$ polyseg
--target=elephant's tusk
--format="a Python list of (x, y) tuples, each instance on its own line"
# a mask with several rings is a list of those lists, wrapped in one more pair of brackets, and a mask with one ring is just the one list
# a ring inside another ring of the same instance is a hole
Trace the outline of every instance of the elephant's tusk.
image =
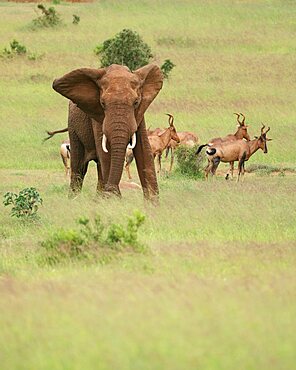
[(103, 133), (102, 144), (102, 148), (105, 153), (108, 153), (107, 146), (106, 148), (107, 140), (105, 133), (104, 135)]
[(134, 133), (132, 137), (132, 144), (128, 144), (128, 149), (134, 149), (136, 145), (136, 133)]

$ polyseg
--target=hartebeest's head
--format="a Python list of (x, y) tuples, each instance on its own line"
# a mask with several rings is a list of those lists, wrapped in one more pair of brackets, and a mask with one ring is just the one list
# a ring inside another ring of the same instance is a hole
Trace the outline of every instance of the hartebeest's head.
[[(241, 139), (245, 139), (248, 141), (250, 141), (250, 137), (247, 131), (248, 125), (245, 124), (245, 118), (244, 114), (240, 113), (235, 113), (233, 114), (237, 115), (237, 119), (238, 125), (237, 124), (238, 129), (236, 135), (237, 137)], [(240, 116), (243, 116), (242, 121), (239, 120)]]
[(173, 115), (167, 113), (167, 114), (169, 117), (169, 126), (170, 126), (169, 128), (171, 132), (171, 139), (177, 142), (178, 143), (180, 143), (180, 139), (178, 135), (177, 134), (176, 128), (175, 127), (173, 123), (174, 123), (174, 119)]
[(262, 122), (261, 134), (260, 137), (255, 136), (255, 140), (256, 138), (258, 141), (259, 148), (263, 150), (264, 153), (266, 153), (268, 152), (267, 145), (267, 141), (271, 141), (272, 140), (271, 138), (267, 138), (266, 134), (270, 131), (270, 127), (269, 126), (265, 132), (264, 133), (265, 126)]

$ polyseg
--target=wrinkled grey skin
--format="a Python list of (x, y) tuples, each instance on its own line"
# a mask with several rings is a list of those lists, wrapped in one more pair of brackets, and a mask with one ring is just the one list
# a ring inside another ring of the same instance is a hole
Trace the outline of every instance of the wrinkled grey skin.
[[(82, 68), (71, 72), (53, 82), (53, 88), (62, 95), (70, 99), (68, 125), (71, 150), (71, 174), (70, 193), (75, 194), (80, 191), (86, 174), (89, 161), (93, 160), (97, 162), (98, 178), (98, 191), (120, 195), (119, 184), (122, 174), (125, 157), (126, 148), (134, 133), (136, 133), (137, 143), (133, 150), (143, 191), (146, 198), (152, 198), (158, 195), (158, 188), (153, 158), (147, 135), (144, 118), (144, 113), (162, 87), (163, 77), (159, 67), (155, 65), (147, 65), (131, 73), (127, 67), (112, 64), (110, 67), (98, 69)], [(102, 146), (103, 133), (107, 138), (107, 145), (108, 153), (104, 152)]]

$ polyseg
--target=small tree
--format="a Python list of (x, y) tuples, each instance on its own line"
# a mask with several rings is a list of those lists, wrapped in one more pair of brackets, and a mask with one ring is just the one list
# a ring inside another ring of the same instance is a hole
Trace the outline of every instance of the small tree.
[(164, 76), (164, 78), (168, 78), (171, 71), (175, 66), (175, 65), (170, 59), (166, 59), (161, 67), (161, 70)]
[(37, 212), (40, 203), (41, 205), (43, 201), (38, 191), (34, 187), (24, 189), (18, 194), (10, 192), (7, 192), (4, 196), (3, 202), (4, 206), (12, 205), (11, 216), (19, 218), (37, 218)]
[(115, 37), (110, 39), (105, 40), (102, 45), (98, 46), (94, 50), (96, 54), (100, 56), (101, 62), (101, 67), (106, 67), (114, 63), (128, 66), (131, 71), (135, 70), (149, 63), (150, 60), (153, 56), (150, 48), (142, 39), (137, 32), (133, 31), (129, 29), (123, 29), (122, 31), (115, 35)]
[(80, 21), (80, 17), (75, 14), (73, 14), (73, 19), (72, 23), (76, 25), (78, 25)]
[(59, 14), (55, 9), (56, 8), (52, 7), (47, 8), (42, 4), (38, 4), (37, 7), (42, 13), (42, 15), (33, 20), (32, 23), (33, 28), (56, 27), (62, 23), (62, 21)]
[(10, 42), (10, 49), (6, 48), (4, 48), (1, 54), (2, 58), (3, 57), (13, 58), (14, 56), (21, 55), (25, 55), (27, 52), (27, 50), (25, 46), (20, 44), (17, 40), (14, 39), (14, 40)]
[(205, 165), (205, 156), (201, 155), (197, 156), (196, 153), (198, 146), (197, 144), (193, 147), (188, 147), (184, 145), (180, 145), (176, 150), (177, 165), (176, 172), (184, 176), (191, 178), (203, 178), (203, 172)]

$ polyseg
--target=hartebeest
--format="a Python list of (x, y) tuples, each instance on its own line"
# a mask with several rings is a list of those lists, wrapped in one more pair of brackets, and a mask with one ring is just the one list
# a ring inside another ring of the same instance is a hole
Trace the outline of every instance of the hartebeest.
[(245, 161), (249, 160), (249, 159), (258, 149), (262, 149), (264, 153), (267, 153), (267, 141), (273, 140), (266, 137), (267, 131), (269, 133), (270, 127), (264, 132), (265, 125), (263, 123), (262, 125), (260, 137), (255, 137), (255, 139), (249, 141), (239, 140), (228, 142), (221, 143), (210, 147), (205, 151), (209, 161), (209, 165), (204, 172), (207, 179), (210, 171), (214, 175), (218, 166), (220, 162), (231, 162), (238, 161), (238, 177), (237, 181), (239, 181), (241, 175), (243, 176), (245, 171), (244, 167)]
[(68, 140), (64, 140), (61, 145), (60, 150), (60, 154), (65, 168), (66, 176), (70, 175), (70, 141)]
[(156, 135), (149, 136), (148, 139), (152, 150), (153, 156), (158, 158), (159, 168), (159, 172), (161, 169), (161, 157), (164, 150), (166, 149), (172, 139), (178, 143), (180, 142), (180, 140), (175, 128), (174, 123), (174, 118), (171, 114), (167, 114), (169, 117), (169, 126), (163, 133)]
[[(68, 140), (64, 140), (61, 145), (60, 148), (60, 154), (65, 168), (66, 176), (70, 175), (70, 141)], [(60, 133), (68, 132), (68, 128), (64, 128), (64, 129), (53, 131), (47, 131), (47, 133), (49, 136), (42, 141), (45, 141), (52, 138), (55, 134)]]
[[(161, 169), (161, 157), (163, 152), (167, 147), (172, 139), (179, 144), (180, 140), (173, 123), (174, 119), (173, 115), (167, 114), (169, 117), (169, 128), (165, 129), (156, 128), (155, 130), (148, 130), (148, 138), (152, 151), (154, 158), (157, 156), (158, 161), (159, 165), (158, 173)], [(127, 149), (126, 155), (126, 159), (125, 168), (127, 172), (129, 179), (132, 179), (130, 172), (130, 166), (134, 158), (132, 150)]]
[[(227, 142), (232, 142), (238, 140), (246, 139), (247, 141), (251, 140), (247, 130), (248, 126), (248, 125), (245, 124), (245, 118), (244, 114), (240, 113), (234, 113), (237, 117), (237, 123), (238, 121), (237, 130), (234, 134), (230, 134), (222, 138), (220, 137), (211, 139), (207, 144), (200, 145), (196, 153), (198, 155), (204, 147), (210, 147), (214, 145), (216, 145)], [(231, 174), (232, 179), (233, 177), (234, 163), (230, 161), (230, 169), (227, 173), (225, 177), (227, 180), (229, 177), (229, 171)], [(244, 117), (243, 118), (242, 121), (239, 120), (240, 116)], [(208, 167), (210, 165), (209, 161), (208, 163)]]

